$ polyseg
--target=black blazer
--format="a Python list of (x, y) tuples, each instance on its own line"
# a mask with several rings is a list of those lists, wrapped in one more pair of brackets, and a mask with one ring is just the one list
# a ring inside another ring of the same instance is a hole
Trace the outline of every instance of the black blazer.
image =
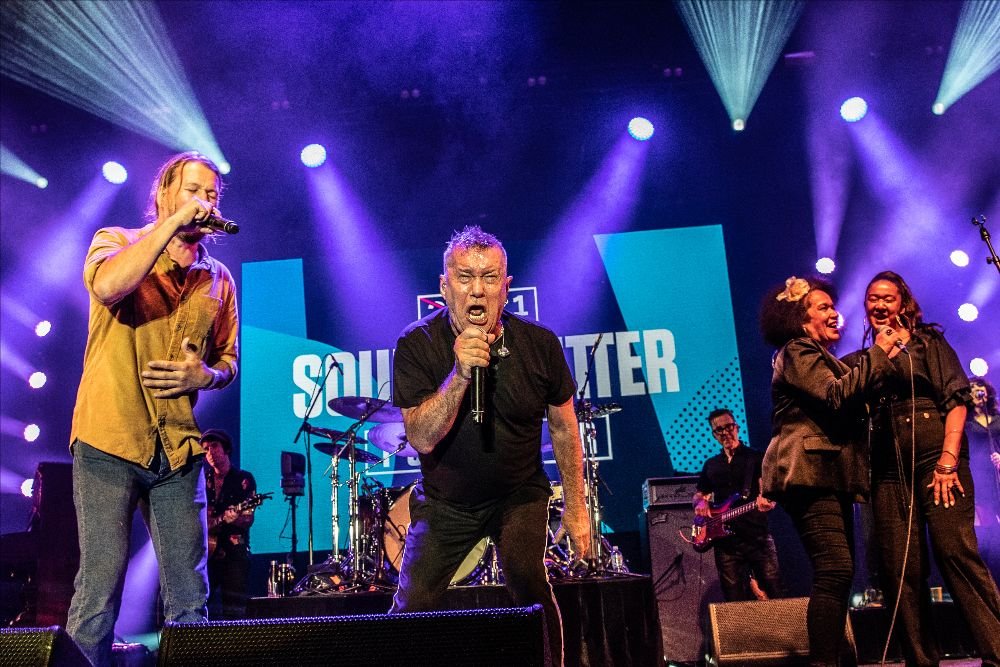
[(859, 500), (866, 500), (870, 490), (870, 472), (865, 393), (877, 379), (894, 371), (884, 350), (875, 346), (864, 352), (856, 367), (848, 367), (818, 342), (808, 338), (798, 338), (789, 342), (776, 354), (772, 379), (772, 437), (764, 457), (762, 479), (762, 493), (769, 498), (778, 499), (791, 487), (809, 487), (851, 493)]

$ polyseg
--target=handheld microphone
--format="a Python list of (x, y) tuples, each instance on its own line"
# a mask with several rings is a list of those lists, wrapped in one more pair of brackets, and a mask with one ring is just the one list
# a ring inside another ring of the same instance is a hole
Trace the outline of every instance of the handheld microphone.
[(471, 409), (473, 420), (476, 424), (483, 424), (484, 418), (485, 368), (477, 366), (472, 369), (472, 388), (471, 399), (472, 409)]
[(229, 234), (235, 234), (239, 233), (239, 225), (235, 222), (210, 213), (206, 219), (198, 223), (201, 227), (206, 227)]
[[(895, 340), (894, 345), (903, 353), (908, 355), (908, 350), (906, 345), (900, 340)], [(879, 333), (884, 333), (890, 327), (885, 327), (880, 329)]]

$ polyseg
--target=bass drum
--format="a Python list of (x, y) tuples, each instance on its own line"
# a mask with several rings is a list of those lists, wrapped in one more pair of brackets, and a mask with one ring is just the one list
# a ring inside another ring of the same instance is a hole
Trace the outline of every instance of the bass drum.
[[(409, 502), (415, 482), (409, 485), (390, 505), (383, 531), (383, 539), (385, 555), (391, 569), (398, 574), (401, 565), (406, 536), (410, 523), (410, 515)], [(449, 585), (468, 585), (485, 564), (485, 558), (487, 539), (485, 538), (475, 545), (460, 565)]]

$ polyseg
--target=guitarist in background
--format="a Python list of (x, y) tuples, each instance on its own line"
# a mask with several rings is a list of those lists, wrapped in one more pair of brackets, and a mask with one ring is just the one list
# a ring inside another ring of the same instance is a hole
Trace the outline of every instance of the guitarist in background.
[(756, 598), (749, 588), (751, 574), (768, 598), (783, 597), (775, 542), (769, 532), (766, 513), (777, 505), (760, 495), (760, 482), (763, 454), (746, 446), (739, 438), (739, 428), (730, 409), (722, 408), (711, 412), (708, 417), (713, 436), (722, 446), (722, 452), (706, 461), (698, 481), (693, 500), (695, 514), (707, 518), (713, 515), (709, 500), (722, 503), (736, 495), (731, 508), (753, 501), (757, 509), (732, 520), (728, 525), (732, 534), (713, 541), (715, 560), (725, 601), (751, 600)]
[(231, 463), (232, 441), (228, 433), (219, 429), (209, 429), (202, 434), (201, 444), (206, 452), (206, 481), (208, 516), (208, 538), (209, 616), (213, 619), (237, 619), (244, 618), (248, 596), (248, 582), (250, 566), (249, 531), (254, 519), (253, 511), (236, 512), (233, 507), (251, 498), (256, 493), (256, 483), (252, 474), (237, 468)]

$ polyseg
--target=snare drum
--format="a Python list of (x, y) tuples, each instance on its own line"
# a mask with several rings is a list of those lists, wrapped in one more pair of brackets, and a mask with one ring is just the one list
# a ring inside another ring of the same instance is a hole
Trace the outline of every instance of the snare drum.
[[(415, 481), (406, 487), (402, 494), (391, 503), (383, 531), (383, 540), (386, 559), (393, 570), (398, 573), (401, 565), (406, 536), (410, 523), (410, 514), (409, 503)], [(486, 537), (475, 545), (460, 565), (450, 583), (452, 585), (463, 585), (479, 571), (484, 564), (487, 542)]]

